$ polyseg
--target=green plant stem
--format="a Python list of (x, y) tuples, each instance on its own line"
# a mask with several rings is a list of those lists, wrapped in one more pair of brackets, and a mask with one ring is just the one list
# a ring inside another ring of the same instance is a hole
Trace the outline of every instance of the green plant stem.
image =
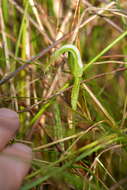
[(87, 64), (84, 66), (83, 71), (84, 72), (85, 71), (95, 62), (103, 55), (109, 50), (117, 43), (121, 40), (127, 35), (127, 31), (126, 31), (123, 33), (110, 44), (104, 49), (95, 57)]
[(74, 78), (74, 84), (72, 89), (71, 100), (72, 109), (75, 110), (76, 110), (77, 106), (78, 96), (79, 94), (80, 82), (82, 78), (83, 70), (83, 66), (81, 58), (80, 53), (76, 46), (69, 44), (63, 46), (62, 47), (55, 51), (54, 56), (53, 54), (53, 59), (54, 61), (62, 54), (66, 52), (69, 52), (69, 59), (68, 63), (72, 74)]

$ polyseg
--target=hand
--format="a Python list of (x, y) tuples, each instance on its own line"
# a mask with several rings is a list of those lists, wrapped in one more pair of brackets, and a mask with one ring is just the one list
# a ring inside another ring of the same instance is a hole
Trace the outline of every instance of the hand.
[(19, 127), (19, 121), (17, 113), (11, 110), (5, 108), (1, 108), (0, 111), (0, 190), (18, 190), (20, 187), (22, 183), (23, 179), (28, 172), (30, 167), (30, 163), (32, 159), (32, 150), (27, 146), (23, 144), (19, 143), (18, 143), (5, 147), (10, 139), (14, 136)]

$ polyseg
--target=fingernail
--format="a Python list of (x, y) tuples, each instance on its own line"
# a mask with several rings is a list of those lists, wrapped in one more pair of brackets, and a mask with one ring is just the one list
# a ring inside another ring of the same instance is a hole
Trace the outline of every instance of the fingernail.
[(15, 143), (17, 144), (13, 144), (13, 147), (19, 150), (27, 153), (31, 153), (32, 151), (32, 149), (26, 145), (19, 143)]

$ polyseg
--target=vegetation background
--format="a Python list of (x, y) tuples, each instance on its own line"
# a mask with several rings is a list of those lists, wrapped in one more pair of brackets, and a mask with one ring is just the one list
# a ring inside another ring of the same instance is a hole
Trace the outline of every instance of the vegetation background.
[[(127, 190), (127, 127), (127, 94), (127, 36), (127, 0), (121, 0), (59, 0), (1, 0), (0, 3), (0, 100), (0, 106), (13, 109), (19, 113), (21, 125), (20, 130), (13, 142), (22, 142), (27, 144), (32, 147), (34, 155), (31, 171), (25, 179), (21, 190), (81, 190)], [(63, 54), (55, 61), (52, 60), (52, 56), (55, 50), (66, 44), (73, 44), (79, 49), (84, 66), (84, 70), (82, 78), (78, 88), (80, 88), (77, 105), (77, 109), (72, 109), (71, 100), (73, 98), (71, 94), (74, 82), (74, 78), (68, 66), (70, 60), (67, 52)]]

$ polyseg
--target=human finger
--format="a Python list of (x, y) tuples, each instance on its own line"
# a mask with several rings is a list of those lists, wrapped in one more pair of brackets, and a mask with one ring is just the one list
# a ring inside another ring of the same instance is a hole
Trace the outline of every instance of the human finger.
[(17, 131), (19, 127), (19, 121), (18, 114), (15, 112), (9, 109), (5, 108), (1, 108), (0, 111), (0, 149), (1, 151), (8, 142), (15, 134), (16, 130)]
[[(0, 157), (0, 189), (9, 190), (18, 190), (20, 187), (22, 183), (23, 179), (28, 172), (29, 170), (32, 158), (32, 149), (25, 145), (20, 143), (17, 143), (7, 147), (1, 152)], [(6, 182), (5, 180), (6, 178)]]

